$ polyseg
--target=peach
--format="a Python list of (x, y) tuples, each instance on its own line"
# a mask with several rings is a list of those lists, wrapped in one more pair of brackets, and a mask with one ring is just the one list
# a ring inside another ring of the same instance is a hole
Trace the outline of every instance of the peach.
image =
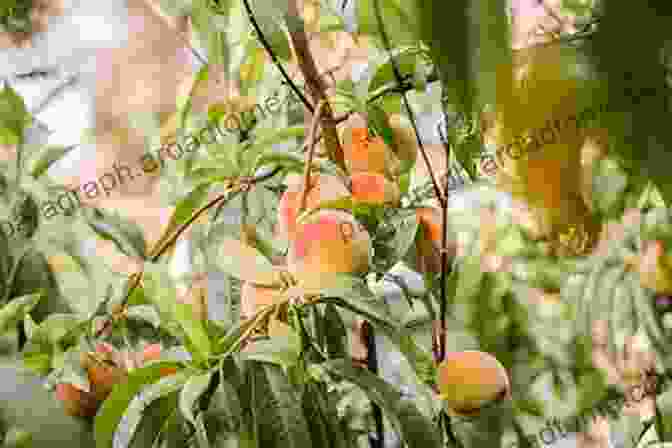
[(354, 202), (375, 205), (398, 205), (400, 198), (400, 194), (399, 189), (396, 183), (390, 181), (380, 174), (368, 172), (353, 173), (350, 179), (351, 181), (352, 197)]
[[(288, 240), (291, 240), (296, 230), (296, 222), (299, 215), (299, 209), (301, 205), (301, 199), (303, 187), (303, 180), (298, 175), (287, 178), (288, 189), (283, 194), (279, 202), (278, 209), (278, 234)], [(311, 177), (309, 190), (306, 205), (307, 210), (313, 209), (321, 203), (335, 200), (344, 197), (350, 196), (350, 192), (342, 181), (335, 176), (323, 175), (314, 172)]]
[(453, 412), (462, 416), (472, 416), (478, 414), (481, 408), (490, 403), (502, 400), (508, 397), (510, 393), (509, 379), (506, 370), (495, 357), (485, 352), (469, 350), (465, 351), (448, 353), (445, 359), (438, 367), (438, 383), (442, 398)]
[(343, 150), (347, 168), (350, 173), (363, 172), (372, 172), (381, 174), (393, 178), (399, 174), (400, 164), (399, 160), (391, 149), (380, 136), (370, 138), (367, 127), (353, 127), (346, 130), (344, 134)]
[(396, 154), (400, 161), (410, 164), (415, 163), (419, 152), (419, 147), (415, 133), (411, 122), (406, 116), (399, 114), (391, 114), (389, 117), (389, 125), (392, 130), (394, 142), (396, 146)]
[(278, 303), (282, 298), (283, 296), (280, 289), (266, 287), (247, 282), (243, 284), (241, 291), (241, 319), (246, 319), (251, 317), (262, 308), (268, 306)]
[(83, 367), (87, 370), (88, 376), (91, 386), (91, 392), (95, 398), (100, 402), (104, 401), (110, 393), (115, 385), (121, 381), (126, 376), (126, 372), (118, 366), (104, 362), (98, 361), (89, 356), (84, 360)]
[(67, 415), (78, 417), (94, 417), (98, 408), (98, 404), (93, 394), (80, 390), (72, 384), (66, 383), (61, 383), (56, 386), (55, 394), (57, 399), (62, 402), (62, 404)]
[(369, 266), (372, 247), (369, 234), (363, 226), (350, 214), (342, 211), (332, 210), (321, 210), (308, 217), (306, 221), (298, 226), (295, 239), (291, 242), (288, 255), (288, 264), (289, 270), (299, 282), (313, 279), (322, 274), (349, 273), (358, 273), (366, 271)]

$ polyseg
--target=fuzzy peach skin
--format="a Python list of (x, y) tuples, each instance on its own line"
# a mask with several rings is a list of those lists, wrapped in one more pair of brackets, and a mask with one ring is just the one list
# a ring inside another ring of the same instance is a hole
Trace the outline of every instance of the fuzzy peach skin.
[[(299, 215), (299, 211), (303, 187), (303, 179), (298, 175), (288, 176), (287, 181), (288, 188), (283, 194), (279, 202), (278, 209), (278, 234), (288, 240), (293, 238), (296, 230), (296, 222)], [(324, 175), (315, 173), (311, 175), (310, 186), (307, 197), (307, 210), (313, 209), (322, 203), (350, 196), (350, 192), (342, 181), (334, 176)]]
[(289, 270), (299, 282), (312, 280), (325, 274), (346, 273), (358, 273), (366, 271), (369, 266), (372, 247), (369, 234), (359, 222), (351, 215), (343, 211), (331, 210), (321, 210), (308, 217), (306, 221), (298, 226), (295, 239), (290, 246), (288, 256), (288, 266)]
[(509, 378), (505, 369), (497, 359), (488, 353), (469, 350), (465, 351), (448, 353), (445, 359), (438, 367), (438, 383), (442, 398), (453, 412), (459, 415), (466, 416), (477, 414), (484, 405), (507, 397), (510, 392)]
[(363, 172), (353, 173), (350, 179), (351, 183), (352, 197), (354, 202), (375, 205), (390, 205), (394, 206), (398, 204), (400, 199), (400, 192), (398, 186), (393, 182), (389, 180), (379, 173)]
[(342, 143), (346, 165), (350, 173), (363, 172), (372, 172), (382, 174), (394, 179), (399, 172), (400, 162), (390, 147), (384, 141), (381, 136), (373, 137), (369, 136), (368, 131), (366, 127), (351, 127), (345, 130)]
[(279, 289), (266, 287), (247, 282), (243, 284), (241, 291), (241, 319), (247, 319), (251, 317), (262, 308), (268, 306), (275, 304), (284, 297)]

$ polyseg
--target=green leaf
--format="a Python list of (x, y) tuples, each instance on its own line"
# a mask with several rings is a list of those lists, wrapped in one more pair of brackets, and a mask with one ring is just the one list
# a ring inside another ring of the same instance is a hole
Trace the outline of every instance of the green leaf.
[(208, 182), (199, 185), (195, 188), (183, 199), (178, 203), (170, 220), (161, 238), (150, 252), (150, 257), (153, 257), (166, 241), (173, 237), (174, 232), (188, 221), (196, 210), (202, 206), (207, 196), (211, 186)]
[(156, 422), (151, 421), (151, 414), (169, 415), (176, 405), (175, 396), (184, 385), (187, 375), (183, 373), (162, 378), (142, 389), (139, 394), (134, 397), (124, 413), (122, 419), (123, 423), (117, 428), (115, 439), (122, 440), (128, 438), (132, 442), (126, 446), (146, 446), (146, 441), (141, 439), (152, 438), (157, 426)]
[(179, 405), (180, 411), (185, 418), (193, 425), (196, 425), (196, 418), (194, 414), (194, 408), (201, 396), (205, 393), (209, 386), (213, 377), (213, 373), (207, 373), (205, 374), (191, 377), (184, 386), (180, 394)]
[(391, 247), (393, 252), (393, 259), (397, 261), (405, 257), (409, 250), (413, 245), (419, 226), (418, 220), (414, 211), (412, 213), (404, 214), (401, 213), (396, 215), (390, 219), (389, 224), (391, 228), (395, 229), (394, 235), (391, 241), (387, 245)]
[(290, 383), (280, 367), (263, 363), (260, 368), (263, 369), (271, 393), (275, 404), (274, 409), (279, 418), (278, 424), (281, 425), (281, 432), (284, 444), (282, 445), (291, 448), (303, 448), (313, 446), (309, 429), (301, 404), (300, 396)]
[(344, 360), (334, 360), (323, 364), (324, 368), (330, 373), (355, 384), (375, 403), (384, 411), (385, 415), (407, 446), (411, 447), (422, 446), (428, 448), (438, 448), (442, 446), (441, 440), (438, 436), (436, 428), (428, 418), (423, 416), (412, 401), (402, 399), (402, 394), (391, 385), (367, 370), (353, 367), (350, 363)]
[(240, 280), (267, 286), (276, 286), (282, 284), (282, 280), (278, 271), (273, 266), (270, 261), (255, 249), (249, 246), (244, 244), (240, 240), (226, 237), (219, 243), (219, 250), (216, 262), (219, 268), (228, 274)]
[[(111, 393), (99, 410), (94, 422), (94, 431), (97, 448), (112, 448), (113, 444), (114, 435), (128, 407), (135, 396), (146, 386), (154, 383), (163, 376), (163, 369), (167, 368), (176, 368), (181, 365), (176, 362), (165, 362), (161, 361), (146, 366), (130, 372), (127, 381), (119, 383), (114, 387)], [(184, 375), (174, 375), (171, 384), (176, 384), (178, 380), (185, 381)]]
[[(418, 18), (416, 12), (408, 2), (401, 0), (378, 0), (380, 5), (382, 20), (385, 31), (393, 46), (413, 44), (417, 42), (420, 23), (418, 22)], [(357, 11), (357, 32), (371, 35), (380, 39), (380, 26), (376, 17), (374, 6), (374, 0), (361, 0), (356, 3)]]
[(290, 327), (285, 325), (283, 334), (274, 335), (269, 339), (256, 341), (247, 346), (240, 354), (240, 359), (245, 360), (251, 360), (275, 364), (279, 365), (286, 369), (296, 364), (299, 358), (301, 350), (301, 340), (298, 334)]
[(332, 359), (342, 358), (347, 356), (347, 329), (337, 309), (333, 304), (330, 303), (325, 305), (324, 318), (324, 333), (327, 352)]
[(183, 329), (194, 348), (199, 352), (191, 354), (196, 358), (205, 359), (212, 353), (212, 348), (211, 343), (204, 325), (204, 322), (196, 318), (193, 312), (193, 308), (190, 304), (176, 303), (176, 318)]
[(9, 303), (0, 308), (0, 334), (14, 328), (34, 307), (41, 299), (43, 295), (39, 293), (12, 299)]
[(60, 160), (78, 146), (74, 145), (69, 146), (57, 145), (47, 145), (32, 154), (27, 165), (28, 171), (33, 178), (37, 179), (47, 172), (47, 171), (52, 165)]
[(124, 218), (118, 213), (112, 213), (98, 209), (94, 209), (88, 212), (88, 223), (93, 230), (101, 237), (106, 240), (112, 241), (119, 250), (124, 254), (132, 258), (138, 258), (145, 260), (146, 243), (144, 237), (142, 229), (136, 223)]
[(134, 319), (139, 320), (150, 323), (153, 327), (158, 329), (161, 322), (160, 317), (158, 313), (154, 307), (150, 305), (137, 305), (128, 307), (127, 315), (129, 319)]
[(377, 90), (389, 84), (397, 85), (397, 81), (395, 77), (391, 60), (393, 59), (403, 79), (415, 75), (416, 65), (420, 62), (419, 57), (424, 52), (417, 46), (406, 46), (392, 49), (392, 56), (386, 55), (383, 63), (378, 66), (375, 74), (371, 80), (368, 87), (369, 91), (369, 95), (374, 95)]
[(593, 168), (593, 189), (592, 197), (593, 203), (600, 212), (609, 217), (616, 217), (621, 212), (622, 207), (619, 207), (623, 201), (625, 192), (628, 186), (628, 176), (624, 169), (613, 159), (606, 158), (599, 160)]
[(22, 139), (25, 127), (30, 122), (30, 115), (22, 97), (6, 82), (3, 89), (0, 93), (0, 132), (0, 136), (4, 134), (5, 139), (0, 139), (0, 144), (16, 144)]

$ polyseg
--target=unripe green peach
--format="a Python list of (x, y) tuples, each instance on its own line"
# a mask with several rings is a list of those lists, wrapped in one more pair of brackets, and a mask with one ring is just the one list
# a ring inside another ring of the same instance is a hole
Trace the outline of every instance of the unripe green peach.
[(323, 274), (348, 273), (359, 273), (368, 270), (372, 248), (369, 234), (363, 226), (350, 214), (342, 211), (334, 210), (320, 210), (307, 218), (305, 222), (299, 224), (295, 238), (291, 243), (288, 255), (288, 264), (289, 270), (299, 282), (311, 276), (319, 276)]
[(397, 184), (389, 180), (379, 173), (363, 172), (353, 173), (350, 179), (351, 181), (352, 198), (355, 203), (359, 203), (375, 205), (390, 205), (394, 206), (398, 205), (400, 198), (400, 192)]
[(463, 416), (472, 416), (478, 414), (483, 406), (508, 398), (510, 394), (510, 387), (509, 380), (506, 370), (494, 356), (484, 352), (468, 350), (459, 352), (450, 352), (438, 368), (438, 385), (441, 393), (441, 397), (455, 414)]
[(419, 147), (415, 133), (411, 122), (406, 116), (399, 114), (391, 114), (389, 117), (389, 125), (392, 130), (394, 142), (396, 146), (396, 155), (401, 161), (410, 164), (415, 163), (419, 152)]
[[(296, 229), (296, 223), (299, 213), (303, 188), (303, 179), (296, 176), (287, 179), (288, 188), (281, 197), (278, 207), (278, 231), (280, 236), (288, 240), (292, 239)], [(344, 183), (338, 178), (334, 176), (324, 175), (317, 173), (313, 173), (310, 178), (310, 186), (308, 192), (306, 203), (306, 210), (310, 210), (322, 203), (334, 200), (351, 195)]]

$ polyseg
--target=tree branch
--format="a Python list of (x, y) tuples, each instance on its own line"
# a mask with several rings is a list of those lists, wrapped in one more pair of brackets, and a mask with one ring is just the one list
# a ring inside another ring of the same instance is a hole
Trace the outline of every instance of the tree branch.
[[(320, 100), (326, 102), (323, 113), (322, 126), (326, 148), (330, 159), (343, 171), (347, 172), (343, 150), (339, 141), (332, 109), (325, 94), (327, 87), (319, 73), (314, 59), (310, 51), (308, 39), (298, 6), (297, 0), (290, 0), (288, 12), (286, 19), (292, 50), (297, 60), (298, 65), (303, 74), (314, 104), (319, 104)], [(314, 113), (312, 107), (310, 113)]]

